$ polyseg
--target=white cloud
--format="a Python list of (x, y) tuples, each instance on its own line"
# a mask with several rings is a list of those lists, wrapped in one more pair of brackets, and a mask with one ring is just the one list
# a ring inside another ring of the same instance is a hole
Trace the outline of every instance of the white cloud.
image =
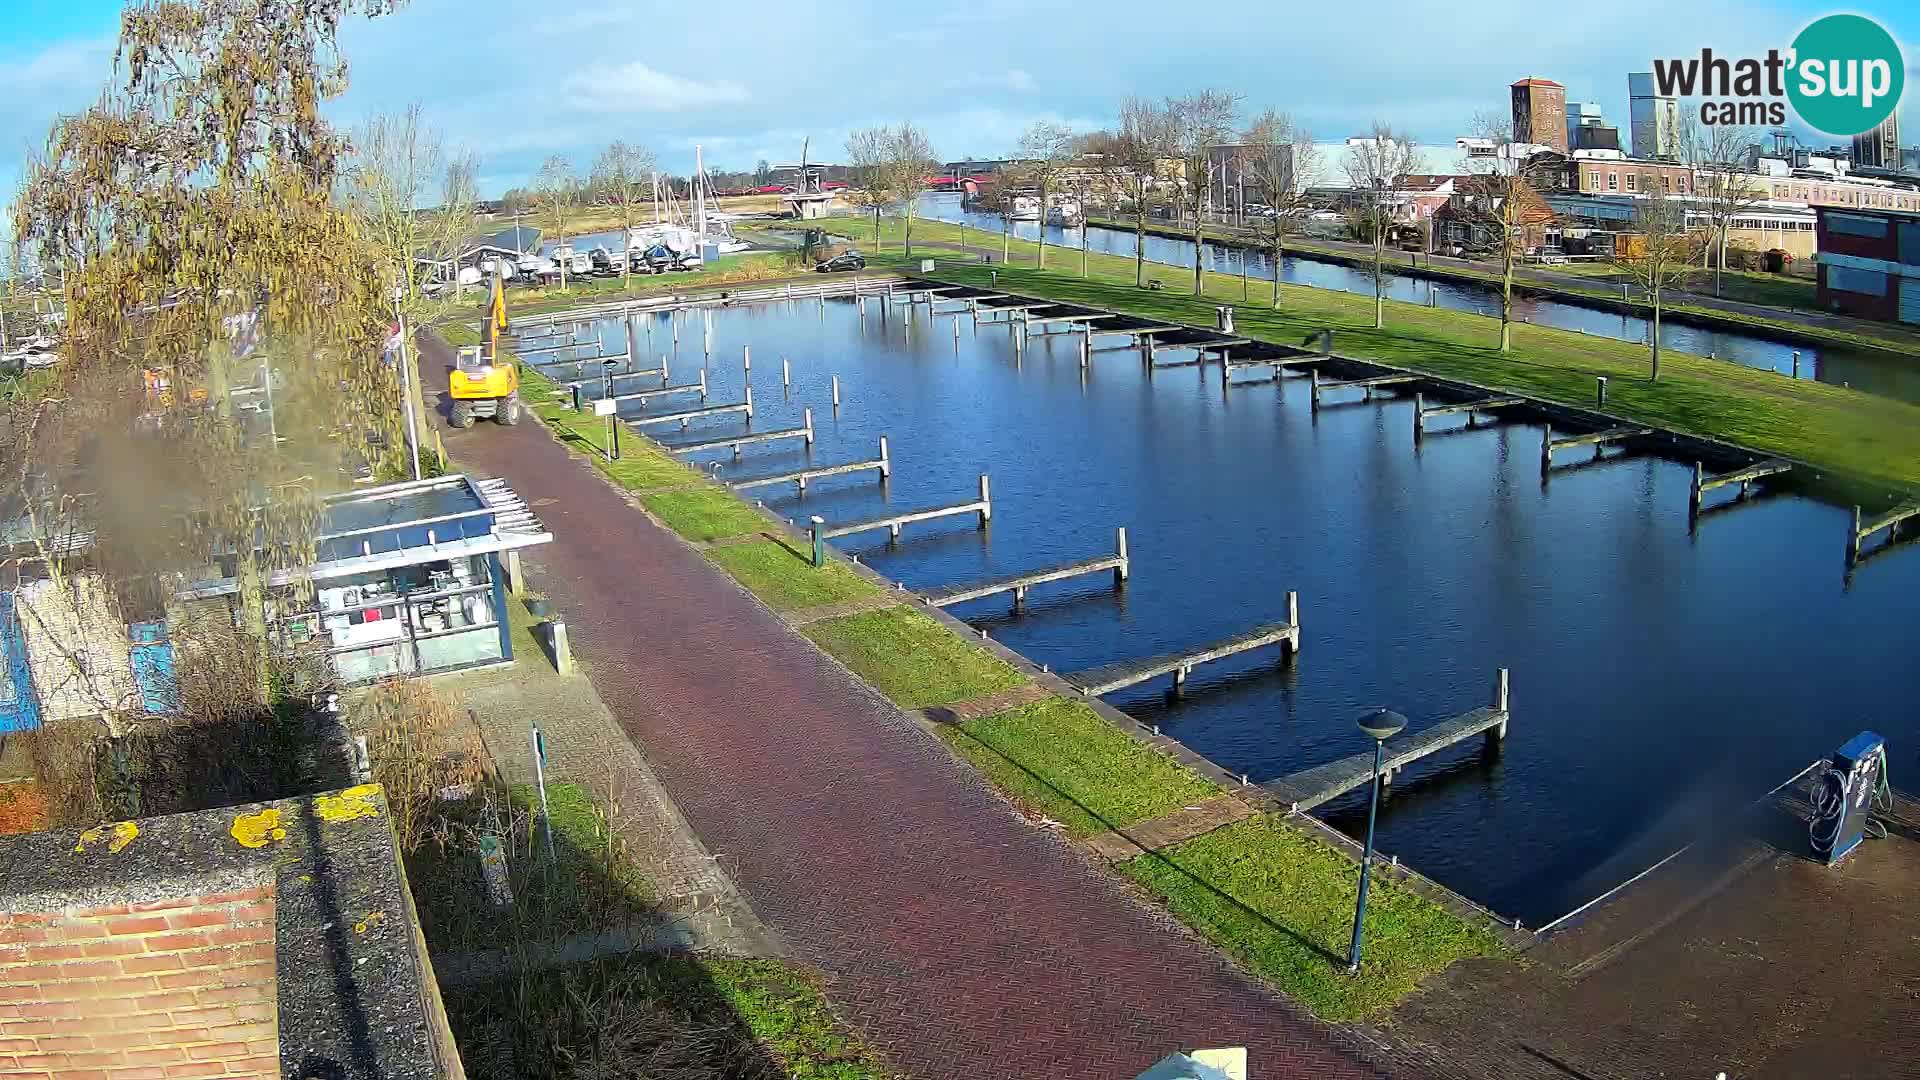
[(602, 65), (588, 66), (569, 78), (566, 84), (569, 104), (579, 109), (603, 112), (677, 112), (720, 105), (746, 102), (750, 96), (743, 86), (727, 79), (705, 82), (659, 71), (638, 60), (620, 66)]

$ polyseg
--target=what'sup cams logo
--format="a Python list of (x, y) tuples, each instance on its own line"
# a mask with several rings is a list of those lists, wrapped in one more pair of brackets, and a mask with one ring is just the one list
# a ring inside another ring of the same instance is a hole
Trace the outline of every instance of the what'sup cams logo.
[(1904, 88), (1905, 64), (1898, 42), (1874, 20), (1851, 13), (1825, 16), (1804, 27), (1787, 50), (1769, 50), (1764, 58), (1727, 59), (1703, 48), (1698, 58), (1654, 61), (1656, 85), (1662, 97), (1701, 97), (1700, 122), (1709, 125), (1784, 126), (1788, 104), (1803, 123), (1830, 136), (1851, 136), (1873, 130), (1897, 108)]

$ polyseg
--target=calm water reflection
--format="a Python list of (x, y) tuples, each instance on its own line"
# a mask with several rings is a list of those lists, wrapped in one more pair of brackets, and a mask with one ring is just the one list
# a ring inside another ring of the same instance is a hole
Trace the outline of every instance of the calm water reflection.
[[(890, 438), (895, 477), (884, 489), (867, 475), (823, 482), (802, 499), (781, 488), (757, 491), (784, 515), (841, 520), (968, 499), (981, 471), (992, 474), (996, 515), (985, 533), (962, 521), (910, 527), (898, 547), (876, 534), (842, 541), (882, 572), (919, 589), (1045, 566), (1110, 550), (1114, 525), (1129, 526), (1135, 572), (1123, 594), (1101, 580), (1035, 590), (1026, 615), (1009, 617), (1003, 597), (955, 609), (1035, 660), (1064, 671), (1189, 646), (1280, 617), (1285, 589), (1300, 591), (1305, 644), (1294, 666), (1277, 671), (1270, 655), (1201, 669), (1185, 702), (1169, 703), (1156, 685), (1113, 700), (1231, 769), (1264, 779), (1366, 749), (1351, 720), (1364, 707), (1388, 702), (1422, 725), (1485, 702), (1496, 667), (1512, 668), (1514, 721), (1504, 752), (1486, 759), (1466, 748), (1412, 769), (1382, 809), (1381, 846), (1463, 893), (1538, 925), (1663, 855), (1702, 822), (1762, 792), (1864, 727), (1878, 728), (1894, 746), (1894, 771), (1913, 768), (1920, 680), (1912, 599), (1920, 593), (1920, 547), (1887, 553), (1843, 582), (1844, 511), (1795, 497), (1761, 501), (1687, 529), (1688, 468), (1642, 456), (1538, 475), (1539, 429), (1522, 424), (1430, 435), (1416, 451), (1404, 399), (1309, 410), (1302, 384), (1220, 391), (1214, 369), (1163, 369), (1148, 379), (1132, 352), (1101, 353), (1083, 380), (1072, 339), (1041, 339), (1016, 358), (1005, 327), (917, 315), (860, 319), (849, 301), (799, 302), (712, 313), (713, 355), (705, 361), (715, 403), (740, 400), (742, 345), (753, 347), (757, 430), (791, 427), (811, 405), (820, 437), (811, 453), (786, 445), (700, 455), (736, 479), (871, 457), (881, 434)], [(698, 378), (704, 315), (682, 328), (675, 382)], [(732, 417), (656, 434), (688, 440), (739, 430)], [(1357, 794), (1323, 809), (1341, 829), (1364, 827)], [(667, 318), (654, 316), (653, 351), (671, 349)], [(829, 376), (839, 374), (845, 405), (829, 408)], [(795, 386), (783, 395), (778, 364), (790, 359)], [(606, 323), (606, 341), (624, 343), (623, 328)]]

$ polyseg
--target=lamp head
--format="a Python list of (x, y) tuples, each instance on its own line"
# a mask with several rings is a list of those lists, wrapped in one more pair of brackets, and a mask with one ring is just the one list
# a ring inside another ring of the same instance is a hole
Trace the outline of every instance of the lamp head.
[(1377, 741), (1384, 741), (1402, 731), (1407, 725), (1407, 718), (1403, 715), (1385, 708), (1370, 709), (1355, 722), (1361, 731)]

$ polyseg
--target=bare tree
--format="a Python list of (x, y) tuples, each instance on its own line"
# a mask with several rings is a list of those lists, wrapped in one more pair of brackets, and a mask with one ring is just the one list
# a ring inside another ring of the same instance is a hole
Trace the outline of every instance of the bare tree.
[[(616, 140), (603, 150), (596, 161), (592, 174), (594, 186), (604, 194), (615, 200), (621, 208), (624, 227), (622, 248), (631, 248), (630, 236), (634, 225), (633, 207), (639, 200), (642, 187), (649, 184), (656, 163), (653, 154), (642, 146)], [(623, 283), (631, 274), (630, 259), (623, 257), (621, 262)]]
[(1705, 253), (1711, 255), (1714, 267), (1713, 295), (1720, 296), (1729, 235), (1734, 219), (1767, 199), (1767, 188), (1755, 178), (1752, 169), (1761, 144), (1762, 132), (1750, 127), (1699, 124), (1696, 112), (1691, 112), (1683, 122), (1681, 133), (1683, 159), (1692, 168), (1695, 200), (1710, 222), (1713, 243)]
[(1270, 211), (1268, 237), (1273, 269), (1272, 305), (1277, 310), (1280, 300), (1280, 270), (1286, 233), (1298, 227), (1298, 216), (1308, 207), (1306, 189), (1319, 172), (1319, 153), (1308, 130), (1296, 124), (1288, 114), (1269, 108), (1257, 117), (1242, 136), (1241, 171), (1251, 180)]
[(1642, 289), (1652, 309), (1648, 341), (1651, 362), (1650, 381), (1659, 379), (1661, 321), (1664, 291), (1679, 284), (1688, 272), (1697, 246), (1686, 226), (1684, 205), (1668, 196), (1660, 185), (1652, 182), (1652, 173), (1642, 177), (1647, 190), (1636, 206), (1633, 219), (1634, 234), (1617, 238), (1611, 264)]
[(1471, 223), (1490, 234), (1501, 258), (1500, 352), (1510, 351), (1515, 258), (1524, 249), (1526, 228), (1551, 222), (1555, 216), (1537, 191), (1564, 159), (1553, 153), (1529, 153), (1529, 147), (1514, 138), (1511, 119), (1499, 112), (1487, 112), (1476, 115), (1472, 129), (1476, 137), (1492, 144), (1491, 155), (1469, 157), (1463, 164), (1472, 177), (1467, 190), (1456, 196), (1456, 202)]
[(903, 122), (889, 132), (885, 144), (886, 171), (890, 178), (889, 188), (903, 204), (904, 220), (904, 250), (906, 255), (912, 255), (911, 235), (917, 209), (917, 197), (925, 188), (927, 178), (940, 167), (926, 134), (912, 124)]
[(1350, 141), (1345, 168), (1350, 182), (1351, 218), (1367, 235), (1372, 247), (1375, 294), (1375, 328), (1384, 327), (1384, 252), (1390, 233), (1404, 215), (1408, 179), (1416, 167), (1417, 156), (1413, 140), (1380, 122), (1374, 122), (1367, 136)]
[(849, 135), (846, 146), (852, 177), (852, 187), (846, 196), (853, 204), (872, 210), (874, 226), (874, 247), (877, 252), (881, 246), (881, 215), (884, 207), (891, 202), (892, 196), (888, 188), (891, 180), (886, 167), (888, 132), (884, 127), (858, 129)]
[(1075, 158), (1075, 136), (1067, 125), (1038, 120), (1023, 133), (1016, 152), (1022, 160), (1019, 172), (1023, 181), (1037, 188), (1042, 217), (1039, 230), (1038, 266), (1044, 268), (1046, 245), (1046, 215), (1050, 196), (1058, 187), (1060, 174)]
[(1166, 152), (1181, 163), (1184, 204), (1192, 212), (1194, 255), (1194, 295), (1200, 295), (1203, 290), (1203, 260), (1204, 246), (1203, 210), (1219, 147), (1233, 137), (1239, 103), (1238, 95), (1225, 90), (1207, 89), (1187, 96), (1169, 98), (1165, 105)]
[(560, 288), (564, 292), (567, 286), (568, 260), (562, 253), (570, 234), (569, 229), (580, 195), (579, 182), (568, 159), (562, 155), (553, 155), (546, 159), (536, 177), (535, 186), (540, 206), (548, 215), (557, 235), (556, 250)]
[(1159, 165), (1169, 157), (1167, 113), (1163, 106), (1145, 99), (1131, 97), (1122, 102), (1118, 129), (1096, 133), (1083, 142), (1090, 164), (1115, 202), (1130, 204), (1135, 228), (1136, 287), (1145, 287), (1144, 254), (1147, 218), (1152, 197), (1159, 189)]

